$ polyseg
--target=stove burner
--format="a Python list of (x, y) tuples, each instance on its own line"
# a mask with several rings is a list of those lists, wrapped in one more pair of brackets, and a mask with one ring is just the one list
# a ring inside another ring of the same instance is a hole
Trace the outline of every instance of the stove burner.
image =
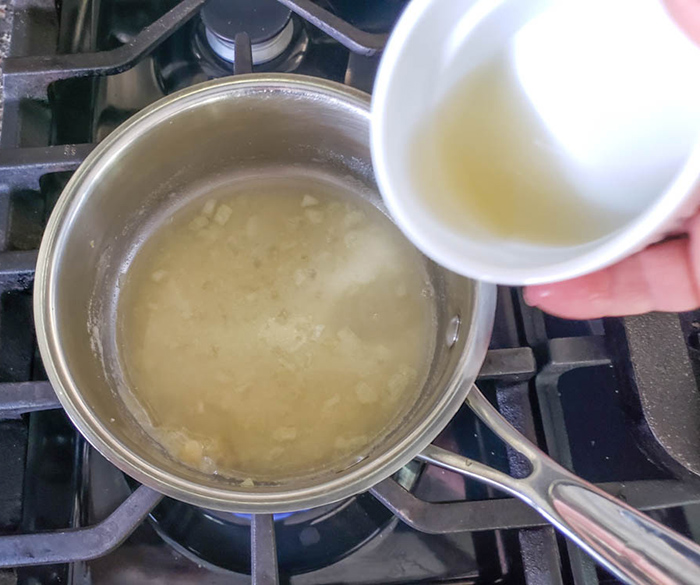
[[(394, 519), (393, 514), (371, 495), (366, 493), (338, 503), (295, 513), (274, 515), (279, 568), (285, 574), (299, 574), (331, 565), (350, 554), (380, 534)], [(250, 573), (250, 516), (207, 510), (166, 498), (152, 513), (151, 521), (157, 533), (178, 552), (198, 564), (240, 573)]]
[[(274, 514), (278, 561), (281, 572), (290, 575), (308, 572), (328, 566), (344, 558), (381, 534), (397, 521), (393, 513), (369, 493), (365, 492), (340, 502), (297, 512)], [(166, 497), (152, 512), (150, 520), (157, 533), (177, 551), (195, 563), (241, 573), (250, 572), (250, 537), (251, 517), (247, 514), (222, 512), (200, 508)], [(423, 471), (423, 465), (414, 460), (393, 475), (393, 479), (407, 491), (415, 490)], [(137, 485), (127, 477), (132, 486)]]
[[(279, 513), (273, 514), (273, 521), (277, 522), (291, 516), (298, 512), (287, 512), (285, 513)], [(234, 516), (244, 519), (249, 523), (251, 521), (253, 514), (233, 513)], [(210, 511), (213, 515), (221, 517), (225, 520), (229, 519), (231, 515), (226, 515), (225, 513), (221, 513), (216, 511)]]
[[(252, 61), (255, 66), (272, 60), (277, 57), (285, 50), (292, 40), (294, 29), (293, 22), (291, 19), (281, 32), (274, 37), (266, 41), (251, 44), (252, 56)], [(220, 57), (228, 62), (233, 63), (235, 59), (235, 47), (233, 42), (215, 35), (208, 27), (206, 30), (206, 37), (213, 51)]]
[(237, 33), (248, 32), (251, 42), (253, 65), (269, 62), (279, 56), (289, 45), (294, 35), (294, 23), (291, 17), (291, 11), (276, 0), (216, 0), (210, 0), (201, 10), (201, 18), (204, 23), (207, 41), (214, 52), (225, 61), (233, 63), (235, 58), (234, 40)]

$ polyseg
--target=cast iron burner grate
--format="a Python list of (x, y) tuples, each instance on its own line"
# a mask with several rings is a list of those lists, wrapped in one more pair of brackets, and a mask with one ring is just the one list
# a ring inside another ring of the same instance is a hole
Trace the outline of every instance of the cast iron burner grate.
[[(612, 580), (576, 547), (557, 535), (538, 514), (519, 501), (439, 469), (415, 464), (341, 507), (352, 512), (346, 519), (334, 508), (320, 515), (278, 517), (263, 515), (235, 520), (166, 499), (146, 486), (133, 486), (84, 442), (64, 416), (38, 358), (31, 315), (31, 296), (38, 245), (47, 217), (66, 180), (108, 130), (144, 105), (138, 100), (120, 109), (104, 100), (104, 83), (114, 90), (127, 76), (148, 66), (158, 71), (156, 88), (165, 93), (227, 70), (195, 63), (201, 57), (193, 47), (203, 0), (128, 5), (129, 15), (112, 14), (116, 32), (101, 45), (79, 31), (79, 23), (99, 20), (99, 3), (64, 0), (59, 10), (44, 0), (16, 0), (11, 56), (3, 62), (4, 116), (0, 147), (0, 522), (0, 583), (135, 583), (166, 578), (179, 583), (247, 583), (250, 569), (254, 583), (492, 583), (501, 582), (594, 584)], [(700, 398), (697, 381), (700, 370), (700, 313), (574, 323), (553, 319), (525, 305), (517, 289), (500, 289), (495, 332), (479, 383), (506, 418), (556, 459), (609, 492), (695, 539), (700, 537)], [(304, 37), (280, 67), (334, 79), (369, 90), (386, 37), (404, 2), (393, 0), (378, 3), (392, 15), (374, 24), (353, 1), (280, 0), (303, 24)], [(436, 442), (517, 475), (524, 473), (522, 458), (501, 446), (468, 411), (462, 410)], [(248, 35), (236, 35), (237, 72), (251, 67)], [(207, 527), (212, 522), (235, 532), (235, 547), (212, 538)], [(332, 540), (359, 517), (360, 509), (366, 523), (354, 540)], [(45, 37), (57, 31), (59, 53), (53, 53)], [(151, 16), (145, 6), (157, 5), (161, 13)], [(177, 519), (191, 519), (184, 532)], [(335, 551), (324, 559), (323, 548)]]

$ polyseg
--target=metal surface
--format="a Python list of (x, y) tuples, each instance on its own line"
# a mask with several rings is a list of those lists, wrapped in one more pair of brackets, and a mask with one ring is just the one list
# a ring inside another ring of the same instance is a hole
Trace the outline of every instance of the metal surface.
[(534, 376), (537, 370), (534, 354), (530, 348), (504, 348), (490, 350), (487, 354), (483, 364), (479, 375), (479, 379), (484, 380), (501, 380), (506, 379), (510, 382), (520, 382), (528, 380)]
[(94, 144), (69, 145), (30, 148), (0, 149), (0, 190), (39, 189), (39, 179), (44, 175), (51, 173), (76, 170), (86, 157), (94, 148)]
[(532, 474), (522, 479), (517, 479), (480, 463), (433, 446), (426, 449), (420, 456), (423, 460), (483, 481), (516, 496), (534, 508), (566, 535), (577, 543), (615, 575), (627, 583), (651, 585), (661, 583), (694, 584), (700, 582), (700, 545), (694, 543), (574, 475), (542, 453), (506, 421), (477, 388), (473, 387), (466, 401), (479, 418), (510, 446), (528, 458), (533, 468)]
[(332, 13), (310, 0), (277, 0), (282, 4), (286, 6), (312, 24), (320, 29), (354, 53), (366, 56), (372, 56), (382, 51), (388, 39), (388, 34), (367, 33), (358, 29)]
[[(548, 524), (540, 527), (529, 527), (518, 532), (518, 538), (526, 585), (555, 585), (563, 582), (561, 555), (556, 532), (552, 526)], [(537, 444), (537, 421), (539, 420), (537, 408), (531, 398), (530, 383), (522, 381), (514, 383), (506, 382), (497, 386), (495, 399), (499, 410), (507, 421), (511, 424), (530, 441)], [(515, 477), (526, 477), (531, 471), (531, 466), (526, 458), (512, 448), (507, 448), (508, 472)], [(517, 329), (511, 326), (503, 331), (495, 330), (497, 342), (518, 346), (520, 341)], [(501, 311), (514, 316), (516, 309), (517, 296), (512, 290), (509, 294), (502, 293), (499, 298)], [(508, 318), (507, 323), (514, 322)]]
[[(251, 44), (251, 63), (257, 66), (260, 66), (274, 60), (284, 53), (290, 45), (294, 36), (294, 22), (290, 20), (282, 31), (275, 36), (268, 40), (257, 44)], [(235, 63), (236, 57), (235, 36), (233, 40), (222, 39), (206, 29), (204, 34), (209, 45), (215, 54), (225, 61), (231, 63)]]
[(60, 408), (61, 405), (49, 382), (41, 381), (29, 381), (31, 382), (0, 383), (0, 419), (13, 417), (30, 412)]
[[(66, 187), (47, 225), (38, 260), (34, 300), (38, 342), (48, 375), (67, 413), (86, 438), (114, 463), (137, 480), (177, 499), (212, 509), (254, 513), (293, 511), (332, 502), (365, 490), (400, 469), (433, 440), (458, 409), (486, 354), (495, 306), (495, 289), (448, 273), (433, 264), (428, 265), (439, 299), (437, 341), (429, 380), (405, 417), (367, 448), (367, 457), (350, 466), (320, 471), (312, 477), (286, 479), (259, 489), (242, 487), (239, 481), (196, 471), (166, 456), (156, 443), (145, 434), (123, 406), (117, 389), (127, 384), (117, 358), (115, 320), (117, 280), (141, 240), (177, 206), (205, 191), (215, 181), (261, 180), (297, 175), (325, 182), (342, 196), (361, 197), (383, 208), (372, 177), (368, 142), (369, 97), (335, 83), (289, 75), (239, 76), (193, 87), (156, 103), (119, 128), (94, 150)], [(447, 345), (446, 327), (457, 314), (461, 319), (460, 337), (452, 346)], [(208, 140), (192, 150), (189, 137), (206, 134)], [(91, 348), (102, 347), (101, 360)]]
[[(0, 12), (0, 63), (7, 58), (9, 50), (14, 9), (13, 5), (3, 4), (3, 8)], [(3, 103), (2, 94), (3, 90), (1, 76), (0, 74), (0, 131), (2, 127), (3, 113)]]
[(136, 490), (112, 515), (94, 527), (44, 533), (0, 536), (0, 567), (9, 567), (44, 564), (92, 559), (103, 555), (119, 546), (144, 519), (163, 496), (147, 487), (143, 486)]
[(5, 290), (29, 288), (33, 282), (38, 253), (33, 250), (28, 251), (14, 251), (0, 252), (0, 286)]
[(380, 60), (380, 54), (372, 56), (365, 56), (351, 53), (348, 60), (348, 65), (344, 79), (344, 83), (361, 91), (371, 92), (374, 82), (376, 73)]
[(206, 28), (218, 37), (232, 42), (238, 33), (245, 32), (249, 35), (253, 44), (264, 42), (279, 34), (286, 26), (292, 13), (276, 0), (257, 0), (253, 3), (248, 0), (209, 0), (202, 9), (201, 18)]
[(238, 33), (235, 37), (235, 58), (233, 72), (237, 75), (252, 73), (253, 65), (251, 42), (247, 33), (243, 32), (244, 33)]
[(543, 429), (547, 444), (552, 446), (549, 454), (565, 467), (572, 468), (572, 463), (565, 426), (553, 421), (563, 421), (564, 413), (559, 393), (559, 381), (561, 376), (577, 368), (610, 365), (611, 359), (606, 347), (606, 339), (602, 336), (587, 336), (583, 337), (563, 338), (548, 340), (543, 348), (547, 359), (536, 377), (535, 384), (540, 407), (544, 415)]
[(6, 95), (11, 99), (20, 94), (25, 97), (40, 97), (44, 95), (49, 84), (58, 80), (86, 76), (108, 75), (121, 72), (129, 68), (159, 45), (198, 12), (206, 0), (182, 0), (179, 4), (146, 28), (130, 42), (112, 50), (94, 53), (87, 53), (13, 57), (6, 59), (3, 64), (3, 83)]
[[(491, 530), (540, 527), (549, 525), (548, 521), (528, 504), (517, 498), (508, 498), (455, 502), (434, 503), (421, 500), (403, 488), (390, 478), (372, 487), (371, 493), (381, 501), (404, 522), (416, 530), (431, 534), (444, 534), (467, 531), (474, 532)], [(700, 493), (675, 480), (650, 480), (628, 483), (611, 483), (597, 484), (598, 488), (640, 510), (651, 510), (700, 503)]]
[[(679, 319), (677, 315), (655, 313), (640, 316), (625, 318), (623, 324), (630, 355), (631, 375), (637, 389), (646, 424), (657, 443), (672, 458), (695, 475), (700, 475), (700, 397), (695, 374)], [(666, 392), (659, 392), (658, 388), (665, 388)], [(657, 343), (660, 337), (665, 343)]]
[[(341, 560), (369, 543), (395, 520), (392, 513), (369, 493), (363, 493), (343, 501), (294, 513), (274, 516), (277, 559), (280, 575), (296, 575), (322, 569)], [(160, 536), (184, 555), (198, 563), (204, 563), (229, 572), (246, 573), (251, 572), (251, 553), (250, 516), (207, 510), (167, 498), (153, 511), (151, 523)]]
[(277, 562), (277, 551), (275, 539), (275, 528), (273, 516), (269, 514), (254, 514), (251, 520), (251, 544), (252, 566), (252, 585), (277, 585), (279, 581)]

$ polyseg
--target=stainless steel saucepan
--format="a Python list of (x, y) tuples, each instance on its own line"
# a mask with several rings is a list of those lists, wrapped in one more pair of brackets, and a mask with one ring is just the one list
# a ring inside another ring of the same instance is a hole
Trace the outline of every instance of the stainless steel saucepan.
[[(245, 75), (193, 87), (155, 103), (112, 133), (88, 158), (68, 183), (51, 217), (40, 249), (35, 286), (35, 318), (40, 349), (50, 379), (70, 418), (90, 442), (116, 466), (143, 483), (170, 496), (203, 507), (239, 512), (285, 512), (325, 504), (365, 491), (416, 457), (496, 486), (527, 502), (621, 578), (635, 583), (700, 583), (700, 547), (566, 471), (527, 441), (505, 421), (473, 385), (488, 346), (495, 307), (495, 290), (492, 286), (462, 278), (426, 260), (436, 292), (438, 319), (436, 348), (427, 382), (409, 413), (352, 465), (250, 487), (239, 480), (198, 472), (169, 457), (138, 424), (124, 403), (126, 381), (117, 356), (115, 314), (120, 282), (136, 249), (173, 209), (224, 181), (260, 180), (270, 176), (311, 176), (351, 196), (364, 198), (383, 210), (371, 169), (369, 147), (369, 97), (348, 87), (317, 79), (286, 75)], [(529, 458), (533, 470), (527, 478), (517, 479), (429, 444), (465, 401), (503, 440)]]

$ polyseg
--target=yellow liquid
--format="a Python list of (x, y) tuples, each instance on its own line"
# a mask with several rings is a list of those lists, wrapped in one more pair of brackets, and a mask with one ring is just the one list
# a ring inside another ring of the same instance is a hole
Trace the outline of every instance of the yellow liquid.
[(258, 479), (275, 480), (357, 460), (414, 405), (427, 373), (435, 340), (434, 297), (423, 259), (388, 219), (371, 205), (333, 196), (331, 187), (303, 180), (266, 180), (264, 185), (224, 186), (184, 209), (144, 244), (129, 269), (119, 304), (121, 356), (134, 396), (141, 407), (131, 410), (172, 457), (200, 471), (246, 479), (248, 485)]
[(474, 71), (448, 95), (417, 134), (411, 154), (418, 184), (430, 206), (443, 221), (464, 232), (498, 237), (521, 242), (560, 246), (580, 244), (600, 238), (623, 224), (628, 217), (605, 210), (582, 197), (567, 177), (564, 154), (524, 95), (507, 54), (503, 53)]

